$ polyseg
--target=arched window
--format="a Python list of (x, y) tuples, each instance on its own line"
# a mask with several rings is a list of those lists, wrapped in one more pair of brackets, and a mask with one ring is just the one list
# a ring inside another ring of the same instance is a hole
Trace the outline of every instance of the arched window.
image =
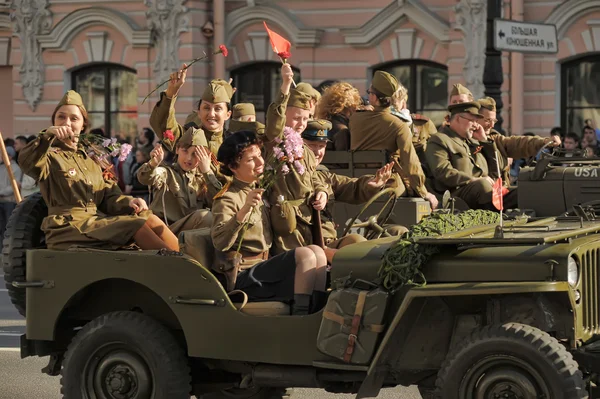
[(561, 105), (562, 125), (566, 133), (573, 132), (581, 136), (585, 120), (591, 119), (594, 128), (600, 127), (600, 54), (595, 54), (564, 63), (561, 68), (561, 82), (562, 88)]
[(380, 65), (373, 68), (373, 73), (378, 70), (383, 70), (397, 77), (400, 82), (408, 89), (408, 102), (407, 107), (413, 113), (417, 113), (422, 114), (428, 117), (438, 126), (442, 124), (447, 113), (448, 93), (448, 74), (446, 66), (432, 62), (421, 60), (405, 60), (398, 62), (394, 62)]
[(132, 139), (136, 137), (138, 128), (137, 123), (137, 99), (138, 89), (136, 72), (123, 66), (114, 64), (96, 64), (78, 69), (72, 73), (72, 88), (80, 93), (90, 118), (90, 129), (101, 128), (107, 137), (120, 137)]
[[(273, 62), (260, 62), (245, 65), (232, 70), (231, 75), (233, 79), (232, 83), (236, 90), (233, 101), (235, 103), (245, 102), (254, 104), (257, 115), (261, 120), (269, 105), (275, 99), (281, 85), (281, 63)], [(294, 79), (296, 83), (300, 83), (300, 71), (293, 67), (294, 75)]]

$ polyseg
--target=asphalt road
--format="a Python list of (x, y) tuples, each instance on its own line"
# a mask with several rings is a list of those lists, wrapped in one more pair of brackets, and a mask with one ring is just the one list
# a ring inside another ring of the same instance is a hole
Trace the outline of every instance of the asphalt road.
[[(41, 369), (47, 365), (47, 358), (34, 358), (20, 359), (19, 346), (19, 336), (25, 332), (25, 321), (16, 311), (10, 302), (4, 283), (3, 276), (0, 272), (0, 382), (0, 399), (57, 399), (61, 398), (60, 392), (59, 377), (51, 377), (41, 373)], [(342, 394), (331, 394), (315, 389), (295, 389), (293, 399), (351, 399), (356, 395)], [(384, 389), (378, 397), (385, 399), (421, 399), (415, 387), (407, 388)]]

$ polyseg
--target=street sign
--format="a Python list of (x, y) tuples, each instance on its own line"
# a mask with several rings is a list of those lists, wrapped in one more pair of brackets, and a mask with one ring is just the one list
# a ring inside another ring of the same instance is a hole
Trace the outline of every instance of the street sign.
[(558, 53), (558, 47), (556, 25), (526, 23), (510, 20), (494, 19), (494, 46), (496, 50), (529, 53)]

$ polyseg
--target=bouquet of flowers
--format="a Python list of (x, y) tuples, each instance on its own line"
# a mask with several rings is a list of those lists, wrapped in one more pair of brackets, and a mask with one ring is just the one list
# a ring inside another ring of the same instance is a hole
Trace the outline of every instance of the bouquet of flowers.
[(284, 132), (283, 139), (279, 138), (275, 139), (275, 145), (272, 150), (270, 155), (265, 163), (265, 171), (259, 183), (259, 187), (268, 190), (275, 182), (280, 172), (284, 175), (288, 174), (293, 167), (298, 174), (302, 175), (306, 172), (304, 166), (300, 161), (303, 159), (304, 153), (303, 141), (299, 133), (289, 127), (285, 127)]
[(117, 179), (111, 157), (118, 157), (119, 161), (125, 161), (132, 149), (131, 145), (126, 143), (122, 144), (117, 142), (117, 138), (106, 138), (97, 134), (85, 133), (80, 135), (79, 141), (84, 147), (88, 155), (101, 166), (105, 179)]

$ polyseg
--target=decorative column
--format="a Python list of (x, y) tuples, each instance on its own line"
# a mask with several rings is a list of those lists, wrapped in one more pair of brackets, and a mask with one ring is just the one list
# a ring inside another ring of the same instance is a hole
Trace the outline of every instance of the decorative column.
[(462, 0), (455, 6), (456, 16), (455, 28), (463, 31), (463, 41), (466, 53), (463, 74), (466, 83), (466, 87), (471, 91), (476, 99), (482, 98), (484, 94), (484, 89), (483, 76), (485, 61), (485, 51), (486, 15), (485, 0)]
[(494, 49), (494, 19), (501, 17), (502, 0), (488, 0), (487, 9), (487, 44), (485, 53), (486, 57), (485, 62), (485, 69), (483, 79), (486, 88), (485, 95), (492, 97), (496, 101), (497, 115), (497, 122), (495, 126), (496, 130), (504, 134), (502, 127), (503, 120), (502, 113), (503, 105), (501, 87), (503, 83), (502, 52)]
[(37, 39), (37, 35), (48, 33), (52, 25), (52, 13), (46, 8), (50, 5), (48, 0), (13, 0), (11, 4), (11, 17), (14, 33), (19, 37), (21, 54), (21, 64), (19, 70), (23, 94), (32, 111), (34, 111), (42, 97), (45, 80), (45, 71), (40, 44)]
[(188, 19), (185, 15), (188, 9), (183, 5), (187, 0), (144, 0), (144, 3), (149, 9), (146, 13), (148, 20), (148, 25), (149, 29), (153, 30), (153, 34), (157, 51), (153, 71), (157, 82), (162, 82), (169, 78), (170, 73), (177, 71), (181, 66), (178, 53), (180, 41), (180, 34), (188, 31)]

